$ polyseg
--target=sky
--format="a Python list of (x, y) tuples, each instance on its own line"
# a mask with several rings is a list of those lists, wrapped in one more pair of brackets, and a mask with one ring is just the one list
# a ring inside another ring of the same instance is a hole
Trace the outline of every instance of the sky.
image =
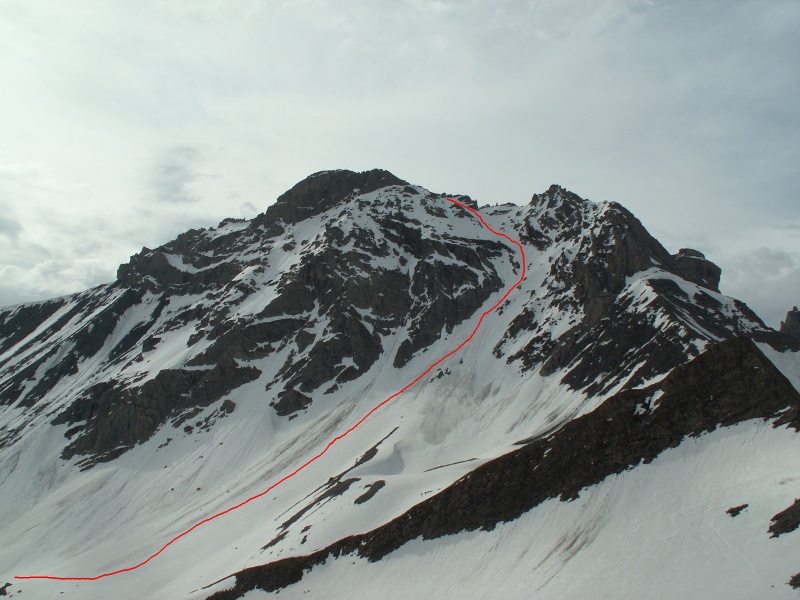
[(483, 204), (526, 202), (555, 183), (593, 201), (614, 200), (629, 208), (672, 253), (685, 246), (698, 249), (723, 268), (721, 291), (744, 301), (774, 328), (800, 297), (800, 1), (760, 1), (436, 0), (194, 0), (190, 2), (163, 0), (2, 0), (0, 8), (0, 306), (72, 293), (114, 279), (117, 266), (145, 246), (154, 248), (190, 228), (214, 226), (225, 217), (254, 217), (295, 183), (318, 170), (382, 168), (433, 191), (469, 195)]

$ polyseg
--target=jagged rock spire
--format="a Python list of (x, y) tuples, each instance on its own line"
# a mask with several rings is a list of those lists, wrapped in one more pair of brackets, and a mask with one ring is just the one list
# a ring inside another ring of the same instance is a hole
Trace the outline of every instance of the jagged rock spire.
[(800, 311), (796, 305), (792, 310), (788, 312), (785, 321), (781, 322), (780, 327), (780, 332), (788, 335), (796, 339), (800, 339)]

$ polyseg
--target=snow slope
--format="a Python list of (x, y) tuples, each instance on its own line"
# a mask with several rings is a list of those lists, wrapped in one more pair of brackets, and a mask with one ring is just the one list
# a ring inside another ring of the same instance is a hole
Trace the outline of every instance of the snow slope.
[[(315, 568), (298, 583), (281, 590), (279, 597), (285, 599), (324, 597), (361, 599), (454, 598), (641, 598), (667, 600), (690, 598), (748, 600), (756, 598), (793, 599), (799, 594), (784, 583), (800, 566), (800, 536), (770, 537), (767, 530), (771, 518), (800, 496), (800, 438), (794, 431), (751, 420), (692, 439), (641, 466), (586, 490), (573, 502), (548, 501), (517, 520), (499, 525), (495, 530), (464, 533), (429, 541), (412, 541), (376, 564), (359, 557), (343, 556)], [(748, 507), (735, 518), (726, 513), (729, 508), (747, 503)], [(247, 600), (274, 597), (255, 590), (244, 596)]]

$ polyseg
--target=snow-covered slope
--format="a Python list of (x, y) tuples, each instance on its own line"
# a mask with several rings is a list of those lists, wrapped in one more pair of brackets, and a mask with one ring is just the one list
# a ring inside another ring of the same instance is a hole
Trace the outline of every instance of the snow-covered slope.
[[(660, 455), (654, 461), (589, 488), (573, 503), (551, 499), (515, 520), (501, 524), (492, 530), (467, 532), (427, 541), (416, 539), (376, 563), (356, 555), (342, 556), (315, 567), (298, 583), (282, 589), (279, 598), (337, 598), (398, 600), (408, 598), (535, 598), (558, 600), (565, 598), (650, 598), (654, 599), (713, 598), (744, 600), (759, 598), (797, 598), (797, 592), (786, 585), (787, 575), (798, 571), (799, 535), (771, 538), (767, 530), (771, 517), (786, 508), (786, 496), (800, 497), (800, 480), (796, 474), (800, 458), (800, 436), (789, 430), (776, 431), (762, 422), (750, 421), (693, 439)], [(242, 597), (251, 600), (274, 596), (256, 589)], [(726, 511), (744, 504), (749, 505), (733, 518)]]
[[(717, 291), (719, 270), (694, 250), (671, 255), (620, 205), (591, 203), (555, 186), (525, 206), (480, 207), (488, 226), (524, 244), (527, 277), (498, 310), (487, 316), (473, 341), (295, 476), (262, 497), (190, 532), (140, 569), (94, 581), (13, 580), (14, 574), (91, 577), (136, 565), (196, 523), (258, 494), (293, 471), (469, 336), (482, 312), (497, 302), (521, 275), (520, 253), (444, 196), (409, 184), (384, 171), (318, 173), (299, 184), (253, 221), (227, 221), (212, 229), (190, 231), (157, 250), (145, 249), (120, 268), (117, 281), (70, 297), (0, 310), (0, 585), (31, 598), (200, 598), (232, 584), (233, 579), (202, 589), (243, 569), (324, 550), (345, 538), (381, 528), (463, 478), (552, 435), (622, 391), (652, 385), (720, 340), (750, 336), (790, 379), (798, 375), (792, 340), (767, 328), (749, 308)], [(459, 553), (481, 551), (480, 563), (520, 596), (533, 585), (551, 594), (591, 588), (597, 569), (585, 572), (585, 587), (559, 587), (576, 563), (543, 562), (542, 548), (520, 555), (529, 531), (572, 553), (557, 541), (606, 506), (596, 535), (611, 541), (590, 546), (614, 554), (613, 533), (627, 513), (645, 518), (648, 504), (630, 498), (648, 480), (657, 491), (679, 470), (658, 466), (674, 454), (689, 472), (727, 464), (712, 451), (692, 453), (681, 444), (648, 465), (593, 485), (588, 497), (606, 499), (584, 509), (552, 499), (493, 531), (407, 544), (373, 566), (345, 557), (313, 570), (308, 586), (329, 587), (351, 595), (397, 581), (399, 565), (413, 566), (419, 591), (436, 595), (448, 579), (433, 577), (434, 570), (472, 564)], [(781, 466), (798, 457), (794, 430), (766, 428), (753, 421), (728, 423), (739, 452), (758, 470), (782, 452)], [(775, 484), (751, 495), (760, 517), (792, 503), (797, 486)], [(724, 505), (735, 482), (756, 491), (759, 478), (721, 474), (707, 493)], [(650, 514), (648, 527), (634, 529), (620, 541), (632, 554), (667, 524)], [(800, 562), (788, 560), (759, 575), (757, 583), (791, 591), (785, 584)], [(691, 524), (672, 509), (681, 499), (672, 492), (656, 507), (665, 520)], [(709, 568), (692, 572), (701, 579), (721, 558), (696, 540), (686, 543), (686, 552), (708, 553)], [(790, 533), (758, 553), (764, 561), (799, 535)], [(575, 556), (596, 566), (602, 557), (576, 550)], [(464, 575), (451, 591), (474, 589)], [(508, 570), (532, 572), (516, 581)], [(332, 575), (357, 562), (346, 576)], [(454, 199), (475, 207), (467, 196)]]

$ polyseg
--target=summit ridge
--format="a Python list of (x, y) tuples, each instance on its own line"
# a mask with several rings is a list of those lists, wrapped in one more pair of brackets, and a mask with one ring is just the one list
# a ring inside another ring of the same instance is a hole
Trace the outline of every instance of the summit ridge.
[(388, 186), (408, 186), (409, 184), (386, 170), (376, 169), (360, 172), (339, 169), (314, 173), (288, 190), (277, 198), (276, 202), (267, 209), (266, 216), (267, 220), (278, 220), (291, 224), (331, 209), (347, 197), (358, 194), (366, 194)]

